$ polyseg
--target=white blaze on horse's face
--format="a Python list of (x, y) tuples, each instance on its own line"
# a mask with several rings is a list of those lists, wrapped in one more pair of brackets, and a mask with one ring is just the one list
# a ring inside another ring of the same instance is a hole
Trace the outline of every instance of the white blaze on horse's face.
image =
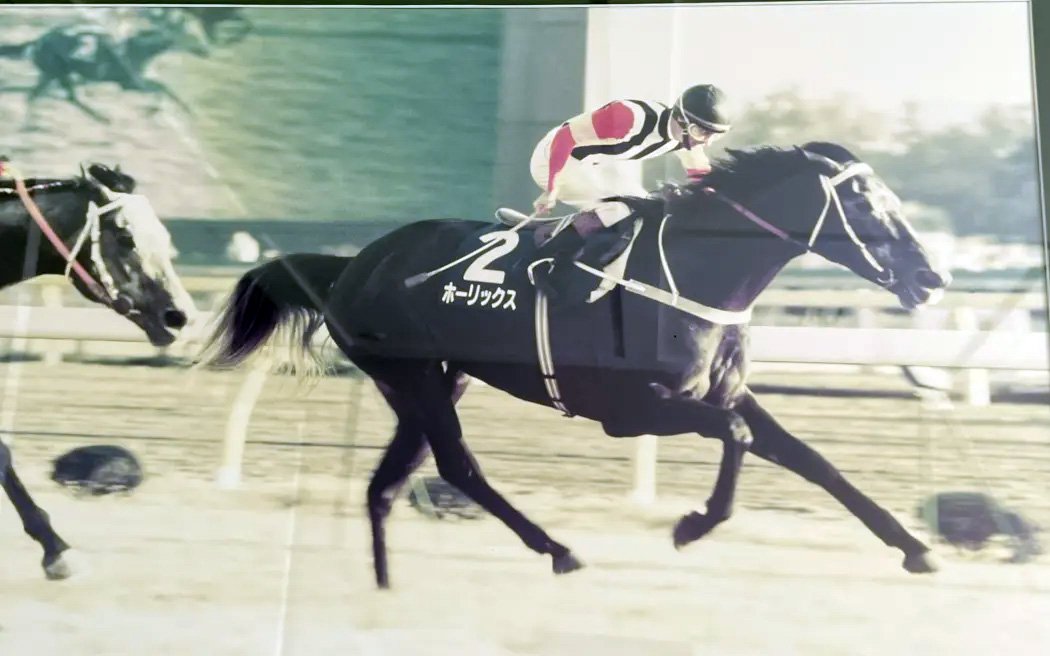
[(109, 288), (111, 295), (119, 295), (130, 301), (133, 310), (128, 316), (136, 323), (141, 323), (148, 334), (152, 331), (177, 332), (198, 313), (194, 302), (183, 286), (173, 267), (172, 260), (177, 255), (170, 234), (157, 215), (148, 199), (143, 195), (114, 192), (103, 187), (102, 191), (108, 202), (105, 206), (96, 210), (99, 214), (98, 236), (93, 245), (93, 259), (105, 286)]

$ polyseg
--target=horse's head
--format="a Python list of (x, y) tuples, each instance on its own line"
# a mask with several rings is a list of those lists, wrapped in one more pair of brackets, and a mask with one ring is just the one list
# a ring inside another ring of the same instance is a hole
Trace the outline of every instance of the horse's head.
[[(90, 196), (87, 225), (81, 237), (80, 260), (109, 295), (112, 307), (142, 329), (153, 345), (162, 346), (171, 344), (196, 311), (193, 301), (182, 285), (171, 263), (176, 253), (169, 233), (159, 219), (145, 196), (131, 193), (136, 184), (131, 176), (98, 164), (91, 164), (84, 177)], [(82, 281), (74, 277), (74, 283), (89, 299), (94, 297)]]
[(802, 154), (811, 164), (811, 169), (818, 174), (827, 193), (829, 204), (820, 224), (815, 226), (810, 238), (810, 247), (814, 252), (828, 260), (843, 265), (863, 277), (893, 292), (904, 307), (910, 309), (924, 304), (937, 302), (951, 281), (950, 273), (937, 270), (902, 211), (901, 201), (874, 171), (841, 146), (825, 143), (809, 143), (802, 147)]
[[(753, 288), (756, 282), (763, 286), (789, 260), (809, 250), (894, 293), (906, 309), (937, 301), (951, 280), (947, 272), (938, 272), (902, 212), (900, 201), (871, 169), (839, 145), (812, 142), (796, 149), (760, 148), (747, 151), (729, 151), (704, 181), (688, 186), (688, 193), (678, 195), (686, 205), (683, 209), (703, 216), (693, 224), (712, 236), (734, 236), (733, 241), (724, 243), (733, 262), (746, 262), (746, 267), (762, 266), (755, 259), (768, 261), (769, 274), (751, 277), (745, 293), (736, 295), (749, 301), (762, 290)], [(735, 253), (734, 247), (746, 244), (747, 252)], [(687, 204), (699, 202), (705, 205), (691, 208)]]

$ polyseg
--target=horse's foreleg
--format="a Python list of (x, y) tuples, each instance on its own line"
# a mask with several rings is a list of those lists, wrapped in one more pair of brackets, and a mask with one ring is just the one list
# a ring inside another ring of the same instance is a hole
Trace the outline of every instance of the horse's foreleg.
[(718, 435), (724, 446), (715, 485), (706, 505), (705, 512), (693, 511), (682, 517), (676, 525), (673, 532), (674, 545), (678, 549), (705, 536), (719, 524), (729, 519), (732, 512), (733, 502), (744, 455), (748, 450), (751, 440), (751, 434), (745, 422), (738, 416), (732, 414), (728, 420), (727, 434)]
[(443, 479), (464, 493), (515, 532), (525, 545), (535, 552), (552, 556), (554, 573), (566, 573), (581, 568), (582, 564), (567, 547), (555, 541), (541, 528), (529, 520), (515, 508), (487, 482), (477, 462), (462, 438), (461, 428), (449, 390), (448, 383), (436, 366), (430, 366), (405, 385), (410, 391), (407, 398), (413, 406), (411, 413), (422, 424), (439, 472)]
[(784, 429), (750, 394), (736, 408), (752, 430), (754, 438), (751, 451), (764, 459), (783, 466), (824, 489), (841, 503), (887, 545), (901, 550), (905, 556), (903, 567), (912, 573), (925, 573), (935, 571), (936, 567), (931, 558), (929, 547), (913, 536), (889, 513), (855, 487), (828, 461), (812, 448)]
[(692, 511), (681, 518), (673, 530), (674, 545), (678, 548), (701, 538), (730, 517), (741, 466), (752, 439), (748, 424), (735, 411), (691, 399), (673, 397), (665, 390), (656, 389), (663, 398), (653, 400), (653, 405), (643, 408), (632, 407), (621, 416), (603, 422), (603, 427), (609, 435), (623, 437), (647, 434), (663, 436), (696, 433), (721, 440), (723, 447), (722, 456), (716, 481), (704, 512)]
[(44, 553), (42, 564), (47, 578), (55, 580), (68, 578), (72, 573), (68, 562), (62, 556), (70, 547), (53, 529), (46, 511), (36, 505), (15, 472), (9, 448), (0, 442), (0, 469), (4, 490), (18, 513), (26, 533), (43, 547)]

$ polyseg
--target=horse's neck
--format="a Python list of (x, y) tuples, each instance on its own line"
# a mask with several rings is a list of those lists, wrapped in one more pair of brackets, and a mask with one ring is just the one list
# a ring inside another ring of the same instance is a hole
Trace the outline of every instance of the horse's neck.
[[(39, 229), (35, 229), (35, 223), (17, 196), (0, 191), (0, 287), (5, 287), (41, 275), (63, 273), (66, 262)], [(86, 213), (86, 204), (82, 204), (73, 191), (33, 193), (33, 198), (52, 229), (68, 245), (83, 226)]]
[[(785, 243), (767, 233), (751, 229), (752, 225), (743, 220), (726, 222), (725, 217), (712, 216), (709, 230), (697, 230), (690, 232), (666, 228), (663, 243), (669, 267), (679, 292), (682, 296), (711, 307), (731, 311), (743, 310), (749, 307), (780, 271), (795, 255)], [(667, 221), (672, 222), (676, 219), (672, 217)], [(654, 232), (658, 232), (658, 221)]]

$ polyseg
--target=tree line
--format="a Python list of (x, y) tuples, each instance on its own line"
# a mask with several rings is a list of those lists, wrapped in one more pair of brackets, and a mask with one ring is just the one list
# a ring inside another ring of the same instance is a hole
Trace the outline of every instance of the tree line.
[(1041, 226), (1036, 143), (1031, 106), (990, 105), (973, 124), (926, 128), (918, 121), (918, 106), (906, 105), (901, 117), (892, 117), (863, 107), (846, 96), (814, 101), (789, 88), (769, 95), (763, 101), (747, 107), (735, 121), (735, 129), (710, 152), (716, 158), (721, 149), (760, 145), (788, 146), (813, 140), (832, 141), (842, 144), (871, 165), (911, 209), (909, 217), (919, 230), (946, 230), (960, 236), (989, 235), (1000, 241), (1040, 242)]

